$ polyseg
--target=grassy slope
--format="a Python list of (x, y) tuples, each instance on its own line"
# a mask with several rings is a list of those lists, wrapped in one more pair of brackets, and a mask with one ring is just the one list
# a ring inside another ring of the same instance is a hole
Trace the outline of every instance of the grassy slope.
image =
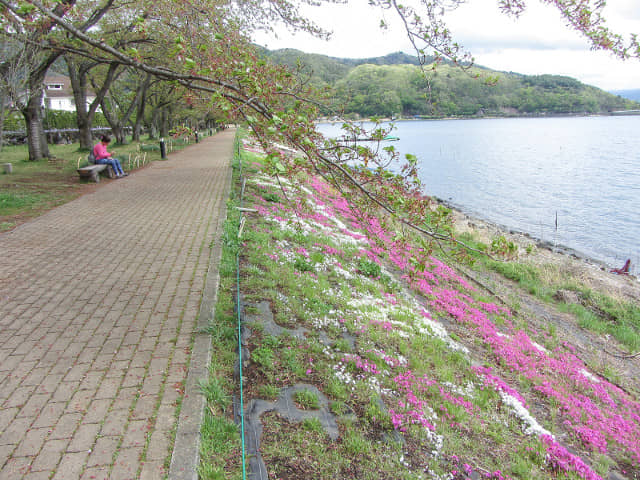
[[(236, 239), (239, 211), (231, 207), (226, 243), (229, 248), (223, 261), (220, 302), (212, 331), (216, 350), (223, 353), (213, 361), (210, 384), (202, 384), (211, 404), (204, 435), (201, 478), (240, 478), (240, 447), (231, 416), (231, 393), (238, 389), (232, 379), (235, 336), (235, 281), (234, 248), (240, 251), (240, 287), (243, 297), (245, 318), (255, 314), (258, 303), (267, 300), (278, 326), (307, 329), (303, 340), (291, 334), (269, 335), (260, 324), (252, 325), (253, 334), (247, 341), (251, 356), (244, 373), (245, 403), (254, 397), (274, 402), (282, 388), (298, 383), (312, 384), (327, 396), (340, 429), (339, 439), (332, 441), (316, 419), (295, 424), (275, 412), (264, 413), (261, 451), (271, 478), (313, 479), (380, 478), (603, 478), (615, 471), (630, 479), (640, 476), (640, 411), (637, 399), (591, 373), (572, 347), (552, 331), (537, 331), (436, 259), (399, 247), (375, 219), (355, 218), (336, 194), (316, 179), (295, 179), (306, 187), (299, 210), (294, 212), (275, 183), (259, 175), (259, 166), (245, 157), (244, 172), (248, 180), (242, 206), (258, 209), (258, 214), (247, 214), (241, 244)], [(295, 399), (298, 408), (313, 411), (313, 392)], [(288, 187), (288, 198), (297, 196), (292, 188)]]

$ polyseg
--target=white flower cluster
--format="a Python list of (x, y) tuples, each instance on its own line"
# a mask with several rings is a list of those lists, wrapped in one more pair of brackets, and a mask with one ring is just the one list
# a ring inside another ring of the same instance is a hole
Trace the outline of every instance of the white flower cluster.
[(323, 330), (330, 326), (339, 328), (343, 330), (345, 329), (336, 318), (326, 316), (321, 318), (313, 318), (312, 323), (313, 327), (319, 330)]
[(444, 326), (424, 316), (421, 315), (416, 317), (417, 319), (417, 326), (418, 332), (425, 335), (434, 336), (444, 341), (452, 351), (460, 351), (465, 354), (469, 354), (469, 350), (463, 345), (453, 340), (449, 335)]
[(554, 438), (553, 434), (541, 426), (518, 399), (499, 389), (498, 391), (504, 403), (510, 407), (515, 415), (525, 424), (524, 433), (528, 435), (548, 435)]
[(356, 381), (353, 377), (352, 374), (346, 371), (346, 365), (342, 363), (339, 363), (333, 366), (335, 377), (340, 381), (347, 386), (351, 386), (351, 390), (354, 391), (355, 389)]
[(469, 381), (466, 386), (456, 385), (450, 382), (444, 382), (443, 385), (449, 388), (452, 393), (469, 398), (474, 398), (476, 390), (476, 386), (473, 382)]

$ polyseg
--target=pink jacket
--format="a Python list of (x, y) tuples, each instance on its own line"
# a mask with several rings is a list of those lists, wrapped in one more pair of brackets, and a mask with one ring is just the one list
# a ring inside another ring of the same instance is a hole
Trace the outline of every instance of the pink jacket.
[(111, 153), (107, 151), (107, 149), (105, 145), (101, 142), (94, 146), (93, 151), (96, 160), (100, 160), (102, 159), (111, 157)]

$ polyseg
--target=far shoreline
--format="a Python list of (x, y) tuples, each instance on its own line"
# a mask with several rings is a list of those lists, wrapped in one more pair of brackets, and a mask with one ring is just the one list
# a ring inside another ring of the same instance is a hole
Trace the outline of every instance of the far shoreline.
[[(418, 121), (439, 121), (462, 120), (524, 119), (564, 118), (614, 117), (640, 116), (640, 110), (631, 110), (629, 111), (621, 111), (590, 113), (585, 112), (581, 113), (539, 113), (526, 115), (522, 114), (513, 115), (507, 114), (501, 115), (497, 114), (458, 116), (453, 116), (431, 117), (427, 116), (417, 117), (400, 117), (396, 118), (382, 117), (376, 120), (381, 123), (409, 122)], [(346, 122), (374, 123), (372, 117), (367, 118), (353, 119), (340, 119), (334, 120), (327, 118), (318, 119), (315, 124), (338, 124)]]

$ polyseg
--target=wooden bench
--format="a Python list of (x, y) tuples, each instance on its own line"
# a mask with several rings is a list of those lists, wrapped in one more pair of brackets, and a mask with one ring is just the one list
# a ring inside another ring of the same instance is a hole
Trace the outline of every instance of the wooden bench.
[(84, 178), (90, 179), (97, 183), (99, 182), (100, 178), (100, 173), (104, 171), (109, 178), (115, 178), (115, 174), (113, 170), (110, 165), (104, 164), (94, 164), (83, 167), (76, 169), (81, 179)]

